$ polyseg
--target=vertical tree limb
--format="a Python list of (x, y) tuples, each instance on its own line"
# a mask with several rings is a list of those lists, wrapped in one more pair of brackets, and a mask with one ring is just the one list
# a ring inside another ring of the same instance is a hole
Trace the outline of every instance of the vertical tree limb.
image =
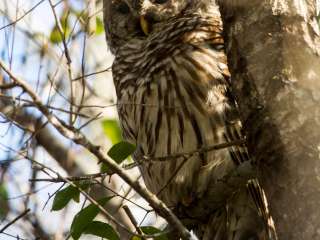
[(260, 167), (260, 178), (270, 203), (271, 209), (279, 235), (279, 239), (288, 239), (295, 240), (320, 238), (320, 213), (319, 209), (320, 191), (320, 95), (320, 48), (319, 27), (316, 20), (316, 2), (309, 0), (238, 0), (220, 1), (224, 19), (230, 69), (232, 73), (232, 85), (241, 111), (248, 137), (250, 150)]

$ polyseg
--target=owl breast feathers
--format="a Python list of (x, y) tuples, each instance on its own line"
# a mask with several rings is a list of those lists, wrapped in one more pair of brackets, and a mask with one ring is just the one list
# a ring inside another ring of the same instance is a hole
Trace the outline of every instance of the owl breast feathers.
[[(147, 187), (155, 193), (161, 191), (160, 196), (169, 206), (174, 206), (178, 203), (185, 203), (195, 198), (201, 198), (208, 188), (208, 184), (217, 181), (234, 170), (238, 161), (243, 161), (231, 156), (229, 149), (222, 149), (218, 151), (210, 151), (162, 161), (157, 161), (152, 159), (179, 153), (186, 153), (210, 146), (224, 143), (231, 138), (235, 140), (241, 138), (239, 131), (240, 123), (236, 117), (236, 110), (234, 104), (228, 96), (228, 72), (221, 34), (221, 21), (215, 17), (204, 18), (192, 15), (174, 19), (163, 26), (162, 31), (150, 36), (148, 41), (140, 40), (129, 42), (119, 49), (113, 68), (114, 80), (117, 92), (119, 117), (122, 124), (125, 139), (137, 145), (138, 149), (135, 156), (139, 161), (145, 156), (151, 159), (140, 165)], [(174, 173), (178, 166), (180, 171)]]
[[(112, 24), (112, 8), (109, 1), (109, 15), (105, 16), (107, 27), (107, 40), (116, 58), (113, 65), (113, 74), (118, 100), (118, 111), (124, 138), (138, 147), (133, 157), (138, 163), (147, 188), (159, 197), (182, 218), (187, 218), (202, 222), (201, 227), (190, 224), (202, 239), (250, 239), (242, 236), (258, 236), (252, 239), (272, 239), (272, 224), (264, 194), (253, 175), (254, 171), (246, 148), (243, 141), (244, 137), (241, 131), (241, 124), (236, 104), (231, 92), (230, 79), (222, 34), (222, 24), (217, 6), (199, 1), (181, 6), (175, 5), (173, 12), (165, 11), (163, 16), (157, 11), (152, 15), (144, 3), (141, 3), (140, 10), (136, 14), (132, 12), (136, 5), (128, 6), (128, 15), (123, 17), (121, 28), (119, 22)], [(146, 27), (138, 28), (142, 16), (151, 26), (147, 36)], [(166, 4), (174, 5), (175, 1), (171, 0), (164, 1), (160, 6), (164, 9)], [(215, 149), (215, 146), (230, 143), (229, 147)], [(269, 237), (260, 238), (261, 234), (265, 234)], [(119, 38), (115, 43), (111, 37)], [(236, 220), (230, 221), (233, 216)], [(116, 13), (116, 19), (120, 18)], [(128, 33), (124, 34), (126, 28)], [(119, 4), (119, 0), (114, 4)]]

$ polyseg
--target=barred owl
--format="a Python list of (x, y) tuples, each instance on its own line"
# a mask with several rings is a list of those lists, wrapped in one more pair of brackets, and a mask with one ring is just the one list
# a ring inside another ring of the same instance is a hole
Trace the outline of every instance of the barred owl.
[[(254, 166), (249, 157), (243, 138), (238, 110), (230, 88), (230, 79), (222, 34), (222, 25), (219, 10), (214, 0), (104, 0), (104, 17), (107, 43), (115, 57), (112, 70), (118, 101), (118, 111), (124, 138), (138, 147), (133, 157), (137, 162), (147, 187), (170, 207), (186, 225), (196, 233), (200, 239), (219, 240), (276, 239), (274, 227), (267, 207), (267, 203), (263, 192), (254, 176)], [(227, 144), (223, 149), (216, 146), (221, 144)]]

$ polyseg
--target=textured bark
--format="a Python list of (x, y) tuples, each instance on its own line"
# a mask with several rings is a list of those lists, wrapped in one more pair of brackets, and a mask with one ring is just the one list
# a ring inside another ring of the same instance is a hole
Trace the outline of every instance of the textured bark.
[(222, 13), (224, 20), (229, 66), (232, 73), (232, 82), (249, 140), (249, 147), (252, 154), (259, 165), (260, 172), (259, 176), (269, 200), (272, 214), (281, 240), (320, 239), (320, 212), (319, 208), (320, 194), (320, 62), (319, 54), (320, 48), (319, 27), (316, 21), (316, 1), (308, 0), (244, 0), (240, 1), (224, 0), (221, 5)]

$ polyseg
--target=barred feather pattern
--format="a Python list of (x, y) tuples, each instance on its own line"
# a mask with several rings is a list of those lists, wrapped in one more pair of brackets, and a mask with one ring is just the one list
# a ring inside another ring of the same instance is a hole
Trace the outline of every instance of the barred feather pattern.
[[(113, 66), (113, 74), (118, 100), (118, 111), (124, 138), (138, 147), (133, 158), (140, 163), (140, 169), (147, 187), (177, 213), (191, 221), (190, 225), (201, 239), (276, 239), (275, 231), (264, 194), (257, 181), (250, 174), (242, 176), (237, 170), (245, 163), (251, 164), (245, 145), (239, 145), (212, 151), (201, 151), (192, 155), (190, 152), (215, 145), (242, 139), (241, 126), (236, 104), (230, 90), (230, 75), (228, 70), (222, 35), (222, 25), (220, 17), (199, 15), (195, 13), (172, 19), (161, 26), (161, 30), (149, 35), (147, 39), (134, 39), (118, 49)], [(181, 153), (178, 158), (170, 158), (170, 156)], [(201, 223), (194, 225), (194, 220)]]

